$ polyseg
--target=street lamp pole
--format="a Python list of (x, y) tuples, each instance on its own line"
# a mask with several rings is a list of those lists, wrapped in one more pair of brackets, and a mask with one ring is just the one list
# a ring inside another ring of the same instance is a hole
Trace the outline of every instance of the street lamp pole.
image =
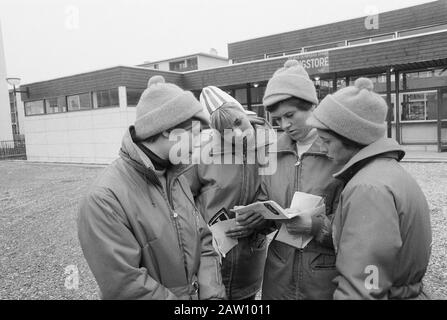
[(29, 93), (29, 91), (28, 87), (25, 91), (17, 90), (16, 88), (20, 83), (21, 79), (16, 77), (11, 77), (13, 78), (6, 78), (7, 83), (13, 87), (13, 106), (14, 110), (13, 110), (15, 118), (15, 123), (17, 130), (18, 133), (20, 133), (18, 118), (17, 101), (17, 93), (26, 93), (28, 97)]

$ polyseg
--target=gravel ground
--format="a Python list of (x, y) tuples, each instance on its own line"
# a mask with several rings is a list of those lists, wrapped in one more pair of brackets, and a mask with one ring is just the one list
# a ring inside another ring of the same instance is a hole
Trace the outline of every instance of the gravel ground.
[[(55, 165), (2, 161), (0, 168), (0, 299), (98, 299), (98, 289), (94, 279), (84, 259), (77, 239), (76, 228), (76, 213), (79, 200), (92, 180), (100, 172), (101, 168), (69, 165)], [(433, 232), (433, 246), (431, 262), (425, 280), (426, 289), (433, 299), (447, 299), (447, 164), (403, 163), (404, 167), (412, 173), (419, 182), (427, 197), (431, 208)], [(66, 267), (79, 271), (79, 288), (73, 288), (73, 282), (69, 281), (73, 271), (66, 273)]]

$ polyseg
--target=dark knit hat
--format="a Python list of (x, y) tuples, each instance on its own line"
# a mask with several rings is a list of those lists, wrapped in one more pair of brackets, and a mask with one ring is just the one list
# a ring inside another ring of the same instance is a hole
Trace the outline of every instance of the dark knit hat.
[(134, 125), (137, 139), (143, 140), (176, 126), (190, 119), (199, 120), (204, 124), (209, 125), (209, 115), (205, 114), (200, 103), (191, 92), (184, 90), (172, 83), (165, 83), (165, 79), (162, 76), (158, 75), (150, 78), (148, 82), (148, 87), (143, 93), (136, 107), (136, 120)]

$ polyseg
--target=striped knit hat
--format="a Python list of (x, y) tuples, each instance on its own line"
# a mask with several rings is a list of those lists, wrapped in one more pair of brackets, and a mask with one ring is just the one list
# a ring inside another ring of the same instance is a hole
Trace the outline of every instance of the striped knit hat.
[(223, 105), (224, 103), (231, 102), (235, 103), (239, 107), (240, 107), (242, 111), (248, 115), (256, 115), (256, 113), (245, 109), (243, 107), (236, 99), (222, 90), (215, 86), (208, 86), (203, 88), (200, 96), (200, 101), (205, 110), (210, 114), (211, 114)]

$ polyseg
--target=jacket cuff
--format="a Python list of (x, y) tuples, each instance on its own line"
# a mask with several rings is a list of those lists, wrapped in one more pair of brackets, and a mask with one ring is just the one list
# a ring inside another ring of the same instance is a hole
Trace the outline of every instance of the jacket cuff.
[(321, 231), (321, 230), (323, 226), (323, 219), (317, 215), (311, 217), (312, 224), (310, 234), (316, 237), (317, 237)]

